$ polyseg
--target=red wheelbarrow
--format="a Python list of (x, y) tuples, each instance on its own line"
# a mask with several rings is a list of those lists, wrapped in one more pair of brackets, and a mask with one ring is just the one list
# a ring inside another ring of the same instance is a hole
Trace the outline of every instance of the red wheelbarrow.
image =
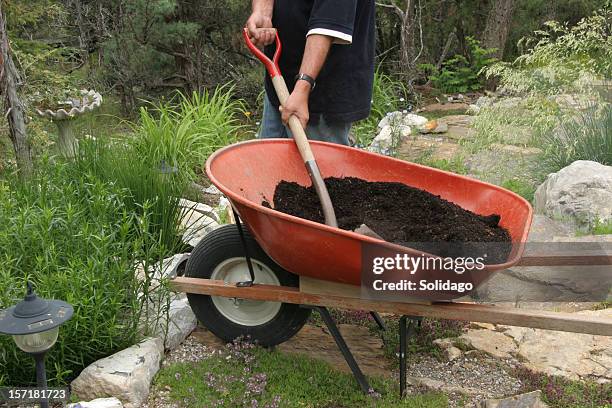
[[(276, 185), (283, 179), (309, 186), (310, 179), (292, 139), (252, 140), (232, 145), (215, 152), (206, 163), (206, 172), (213, 183), (228, 197), (237, 216), (237, 223), (221, 227), (208, 234), (194, 249), (185, 269), (185, 276), (175, 278), (172, 283), (174, 289), (187, 293), (190, 304), (200, 322), (221, 339), (231, 341), (240, 336), (247, 336), (267, 347), (286, 341), (298, 332), (307, 320), (313, 308), (319, 311), (361, 387), (367, 393), (369, 386), (326, 308), (331, 307), (392, 313), (403, 316), (400, 322), (400, 391), (405, 389), (405, 371), (406, 319), (426, 317), (484, 322), (606, 335), (612, 335), (612, 321), (567, 314), (497, 307), (472, 303), (448, 303), (455, 296), (438, 293), (447, 302), (435, 303), (376, 301), (360, 298), (358, 290), (361, 282), (361, 251), (364, 244), (412, 255), (420, 252), (370, 237), (291, 216), (260, 205), (264, 199), (271, 203)], [(471, 281), (476, 287), (498, 271), (516, 264), (539, 265), (610, 264), (612, 256), (607, 255), (566, 257), (550, 254), (522, 257), (532, 217), (532, 209), (528, 202), (516, 194), (496, 186), (455, 174), (339, 145), (322, 142), (310, 142), (322, 173), (327, 177), (355, 177), (371, 181), (399, 182), (428, 191), (478, 214), (500, 214), (500, 225), (509, 231), (514, 245), (506, 263), (489, 265), (477, 274), (466, 274), (463, 279)], [(326, 290), (319, 292), (307, 291), (303, 279), (322, 283)], [(384, 323), (372, 312), (379, 326), (384, 330)], [(348, 293), (347, 288), (357, 288), (357, 295)], [(438, 271), (426, 271), (434, 276)]]

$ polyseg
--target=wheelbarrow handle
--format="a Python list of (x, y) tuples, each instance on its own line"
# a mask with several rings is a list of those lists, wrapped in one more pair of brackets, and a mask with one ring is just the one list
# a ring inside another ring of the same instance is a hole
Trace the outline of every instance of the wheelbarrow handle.
[[(305, 132), (297, 116), (291, 115), (288, 122), (294, 140), (320, 200), (326, 224), (334, 227), (338, 227), (334, 209), (331, 200), (312, 151)], [(278, 65), (278, 61), (281, 51), (281, 43), (277, 30), (276, 33), (276, 50), (272, 60), (266, 56), (263, 52), (252, 43), (247, 28), (244, 28), (243, 33), (247, 46), (251, 51), (265, 66), (271, 77), (272, 83), (282, 107), (290, 95), (285, 81), (281, 73)]]
[(265, 66), (267, 71), (271, 78), (281, 76), (280, 67), (279, 69), (278, 61), (280, 57), (282, 49), (280, 38), (277, 30), (275, 30), (275, 37), (276, 49), (272, 60), (269, 58), (251, 41), (248, 29), (246, 26), (243, 30), (243, 36), (247, 45), (253, 55), (257, 57)]

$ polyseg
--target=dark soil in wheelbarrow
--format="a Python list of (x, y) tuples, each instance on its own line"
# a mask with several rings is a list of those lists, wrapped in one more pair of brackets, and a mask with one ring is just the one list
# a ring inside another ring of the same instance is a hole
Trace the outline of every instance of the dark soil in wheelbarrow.
[[(446, 257), (475, 257), (484, 256), (485, 263), (490, 264), (502, 263), (506, 261), (511, 250), (511, 240), (508, 231), (498, 225), (500, 218), (497, 214), (476, 214), (426, 191), (395, 182), (369, 182), (356, 178), (326, 178), (325, 182), (334, 206), (339, 227), (346, 230), (352, 231), (364, 224), (387, 241)], [(323, 212), (317, 195), (313, 187), (305, 187), (293, 182), (281, 181), (276, 188), (273, 199), (273, 208), (278, 211), (324, 224)], [(270, 202), (264, 201), (262, 205), (271, 207)]]

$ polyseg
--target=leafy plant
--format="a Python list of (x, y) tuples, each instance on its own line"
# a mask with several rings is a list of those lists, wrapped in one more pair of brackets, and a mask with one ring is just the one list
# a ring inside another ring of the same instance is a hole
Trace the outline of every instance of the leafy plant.
[(568, 165), (577, 160), (591, 160), (607, 165), (612, 165), (612, 105), (606, 103), (602, 104), (591, 104), (586, 110), (578, 110), (568, 117), (561, 121), (558, 128), (544, 136), (544, 144), (546, 148), (544, 154), (544, 164), (551, 171), (556, 171)]
[[(74, 317), (61, 327), (58, 344), (49, 352), (47, 364), (50, 385), (65, 385), (90, 363), (130, 345), (140, 336), (138, 326), (148, 298), (150, 285), (135, 278), (134, 269), (137, 259), (152, 265), (163, 250), (156, 235), (152, 234), (148, 225), (151, 220), (150, 202), (143, 202), (140, 214), (133, 213), (127, 204), (128, 191), (110, 182), (101, 181), (89, 172), (82, 172), (71, 164), (55, 164), (43, 161), (27, 185), (12, 175), (0, 180), (0, 221), (4, 227), (0, 230), (0, 310), (8, 307), (23, 298), (26, 280), (33, 282), (39, 296), (64, 300), (74, 305)], [(32, 357), (18, 350), (10, 337), (0, 335), (0, 385), (29, 385), (35, 381)]]
[(465, 38), (469, 48), (469, 57), (457, 54), (452, 57), (443, 63), (441, 70), (438, 71), (432, 64), (423, 64), (419, 67), (428, 74), (434, 86), (446, 93), (463, 93), (482, 89), (483, 85), (483, 70), (498, 60), (491, 56), (495, 51), (495, 49), (488, 49), (481, 47), (480, 42), (474, 38), (469, 36)]

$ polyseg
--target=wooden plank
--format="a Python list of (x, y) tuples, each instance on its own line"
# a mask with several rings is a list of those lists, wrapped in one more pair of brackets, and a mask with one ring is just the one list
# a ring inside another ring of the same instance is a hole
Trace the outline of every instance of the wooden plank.
[[(316, 279), (304, 276), (300, 276), (300, 286), (299, 288), (300, 292), (308, 294), (325, 295), (359, 299), (361, 298), (361, 287), (359, 286)], [(402, 300), (402, 303), (432, 304), (432, 302), (425, 301), (417, 299), (411, 299), (407, 297), (406, 300)]]
[(612, 265), (612, 252), (603, 248), (599, 249), (580, 249), (556, 248), (552, 244), (545, 248), (532, 249), (528, 244), (522, 257), (517, 266), (593, 266)]
[(469, 303), (436, 303), (432, 305), (375, 301), (330, 295), (322, 295), (302, 293), (296, 288), (267, 285), (255, 285), (251, 287), (241, 288), (220, 281), (194, 278), (178, 277), (171, 281), (171, 286), (177, 291), (190, 293), (271, 301), (317, 306), (323, 306), (357, 310), (367, 310), (405, 315), (444, 319), (509, 325), (599, 335), (612, 336), (612, 319), (567, 313), (528, 310)]

